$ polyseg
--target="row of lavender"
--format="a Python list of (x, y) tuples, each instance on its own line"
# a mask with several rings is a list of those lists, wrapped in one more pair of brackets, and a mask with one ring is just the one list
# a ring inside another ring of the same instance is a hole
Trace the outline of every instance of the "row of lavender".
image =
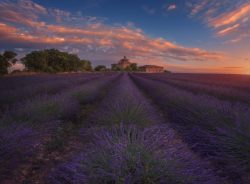
[[(48, 141), (52, 142), (51, 137), (58, 129), (71, 122), (75, 119), (80, 112), (83, 106), (97, 99), (104, 88), (117, 78), (117, 74), (100, 74), (98, 75), (89, 75), (88, 77), (80, 76), (77, 78), (77, 82), (72, 83), (75, 77), (71, 78), (69, 75), (69, 81), (65, 78), (65, 90), (60, 90), (54, 94), (48, 94), (34, 95), (29, 98), (5, 111), (1, 114), (0, 121), (0, 183), (6, 181), (6, 180), (22, 174), (20, 171), (31, 162)], [(55, 87), (49, 84), (48, 90)], [(31, 84), (35, 87), (40, 85)]]
[[(141, 76), (158, 81), (162, 82), (177, 88), (187, 90), (197, 94), (205, 94), (214, 96), (222, 100), (225, 100), (230, 102), (239, 103), (237, 102), (244, 103), (250, 105), (250, 76), (235, 76), (236, 79), (234, 79), (234, 76), (229, 75), (204, 75), (192, 74), (188, 75), (178, 74), (165, 75), (161, 74), (141, 74)], [(193, 79), (195, 75), (198, 79)], [(234, 80), (230, 81), (230, 79), (231, 78)], [(237, 83), (237, 77), (239, 81)], [(186, 78), (183, 77), (186, 76)]]
[(48, 183), (58, 184), (67, 183), (71, 184), (84, 183), (96, 184), (100, 183), (104, 184), (115, 183), (113, 184), (126, 183), (126, 184), (163, 183), (173, 184), (180, 183), (222, 183), (225, 181), (215, 175), (208, 163), (203, 161), (190, 150), (167, 124), (163, 117), (151, 103), (138, 89), (125, 73), (122, 78), (114, 84), (113, 88), (101, 102), (99, 106), (87, 120), (92, 125), (91, 128), (83, 127), (80, 132), (80, 136), (93, 140), (83, 148), (81, 152), (76, 154), (67, 162), (59, 165), (52, 169), (48, 179)]
[(166, 75), (162, 73), (157, 73), (159, 74), (154, 74), (152, 75), (157, 76), (160, 78), (165, 78), (182, 81), (194, 83), (212, 85), (212, 86), (223, 87), (232, 88), (236, 89), (250, 92), (250, 85), (249, 87), (250, 81), (250, 75), (246, 75), (228, 74), (185, 74), (181, 73), (177, 74)]
[(165, 113), (165, 117), (169, 119), (173, 128), (175, 128), (183, 138), (190, 146), (193, 150), (205, 158), (210, 159), (221, 176), (225, 176), (236, 183), (248, 183), (250, 179), (249, 173), (250, 169), (250, 111), (249, 106), (242, 102), (235, 103), (218, 99), (216, 95), (207, 95), (205, 90), (198, 93), (194, 93), (189, 90), (182, 90), (186, 88), (184, 83), (182, 88), (159, 81), (158, 82), (154, 76), (148, 76), (137, 74), (132, 75), (132, 77), (135, 82), (146, 94), (152, 98), (155, 102)]
[(42, 84), (42, 83), (45, 84), (48, 82), (53, 81), (58, 81), (70, 80), (74, 80), (80, 77), (85, 77), (95, 75), (99, 75), (101, 74), (85, 73), (67, 73), (63, 74), (36, 74), (32, 75), (14, 76), (10, 76), (2, 77), (0, 78), (0, 82), (1, 86), (0, 87), (1, 91), (4, 90), (16, 90), (25, 87), (30, 86), (34, 86)]
[(96, 78), (101, 74), (64, 74), (62, 75), (42, 75), (26, 76), (8, 77), (4, 78), (0, 78), (0, 84), (1, 82), (0, 91), (0, 110), (4, 111), (4, 110), (9, 108), (13, 105), (24, 102), (26, 100), (40, 95), (47, 94), (55, 94), (67, 88), (70, 88), (77, 85), (77, 84), (81, 84), (90, 80)]

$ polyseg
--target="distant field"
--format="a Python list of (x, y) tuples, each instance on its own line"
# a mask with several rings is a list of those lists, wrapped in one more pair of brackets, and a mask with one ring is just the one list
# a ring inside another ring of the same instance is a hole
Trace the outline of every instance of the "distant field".
[(78, 74), (18, 76), (0, 78), (0, 183), (7, 184), (17, 183), (28, 184), (78, 184), (82, 183), (127, 184), (174, 184), (178, 183), (211, 184), (250, 184), (250, 76), (246, 75), (180, 74), (169, 74), (161, 73), (157, 74), (135, 73), (80, 73)]

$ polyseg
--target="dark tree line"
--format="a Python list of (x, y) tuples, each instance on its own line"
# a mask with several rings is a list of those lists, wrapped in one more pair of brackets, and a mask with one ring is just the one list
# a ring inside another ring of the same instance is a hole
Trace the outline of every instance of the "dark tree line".
[[(82, 71), (92, 71), (92, 66), (90, 61), (86, 60), (82, 60), (75, 54), (70, 54), (66, 52), (62, 52), (58, 50), (54, 49), (45, 49), (47, 50), (33, 51), (30, 53), (28, 53), (25, 57), (21, 59), (22, 62), (25, 66), (27, 71), (42, 72), (47, 72), (52, 73), (61, 72)], [(8, 73), (8, 67), (16, 63), (17, 59), (14, 58), (18, 55), (14, 52), (10, 51), (6, 51), (2, 54), (0, 54), (0, 75), (3, 75)]]
[(105, 71), (139, 71), (139, 70), (136, 63), (132, 63), (131, 65), (124, 69), (122, 69), (116, 66), (112, 66), (111, 69), (108, 68), (104, 65), (98, 65), (93, 69), (96, 71), (102, 72)]
[(58, 50), (54, 49), (45, 49), (47, 50), (35, 51), (34, 51), (28, 54), (23, 58), (21, 60), (26, 67), (29, 71), (42, 72), (48, 72), (52, 73), (57, 72), (81, 71), (91, 71), (92, 69), (91, 62), (86, 60), (82, 60), (75, 54), (70, 54), (66, 52), (62, 52)]

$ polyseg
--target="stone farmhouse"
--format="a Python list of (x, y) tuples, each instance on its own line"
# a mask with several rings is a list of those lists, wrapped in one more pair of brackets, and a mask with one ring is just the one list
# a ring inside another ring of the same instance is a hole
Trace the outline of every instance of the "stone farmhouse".
[[(164, 68), (160, 66), (154, 65), (146, 65), (138, 67), (139, 71), (149, 73), (160, 73), (164, 72)], [(110, 65), (113, 67), (111, 68), (118, 68), (122, 70), (123, 70), (135, 63), (132, 63), (128, 60), (130, 59), (125, 58), (127, 57), (125, 55), (124, 58), (119, 61), (118, 63)]]
[(118, 68), (122, 70), (123, 70), (132, 65), (133, 63), (130, 62), (129, 59), (125, 58), (127, 57), (125, 55), (124, 58), (120, 60), (117, 64), (112, 64), (112, 68)]

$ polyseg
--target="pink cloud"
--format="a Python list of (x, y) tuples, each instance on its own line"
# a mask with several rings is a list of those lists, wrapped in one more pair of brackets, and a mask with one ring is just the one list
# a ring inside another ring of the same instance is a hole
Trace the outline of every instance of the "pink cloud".
[(169, 11), (175, 10), (177, 8), (176, 4), (172, 4), (168, 6), (167, 9)]

